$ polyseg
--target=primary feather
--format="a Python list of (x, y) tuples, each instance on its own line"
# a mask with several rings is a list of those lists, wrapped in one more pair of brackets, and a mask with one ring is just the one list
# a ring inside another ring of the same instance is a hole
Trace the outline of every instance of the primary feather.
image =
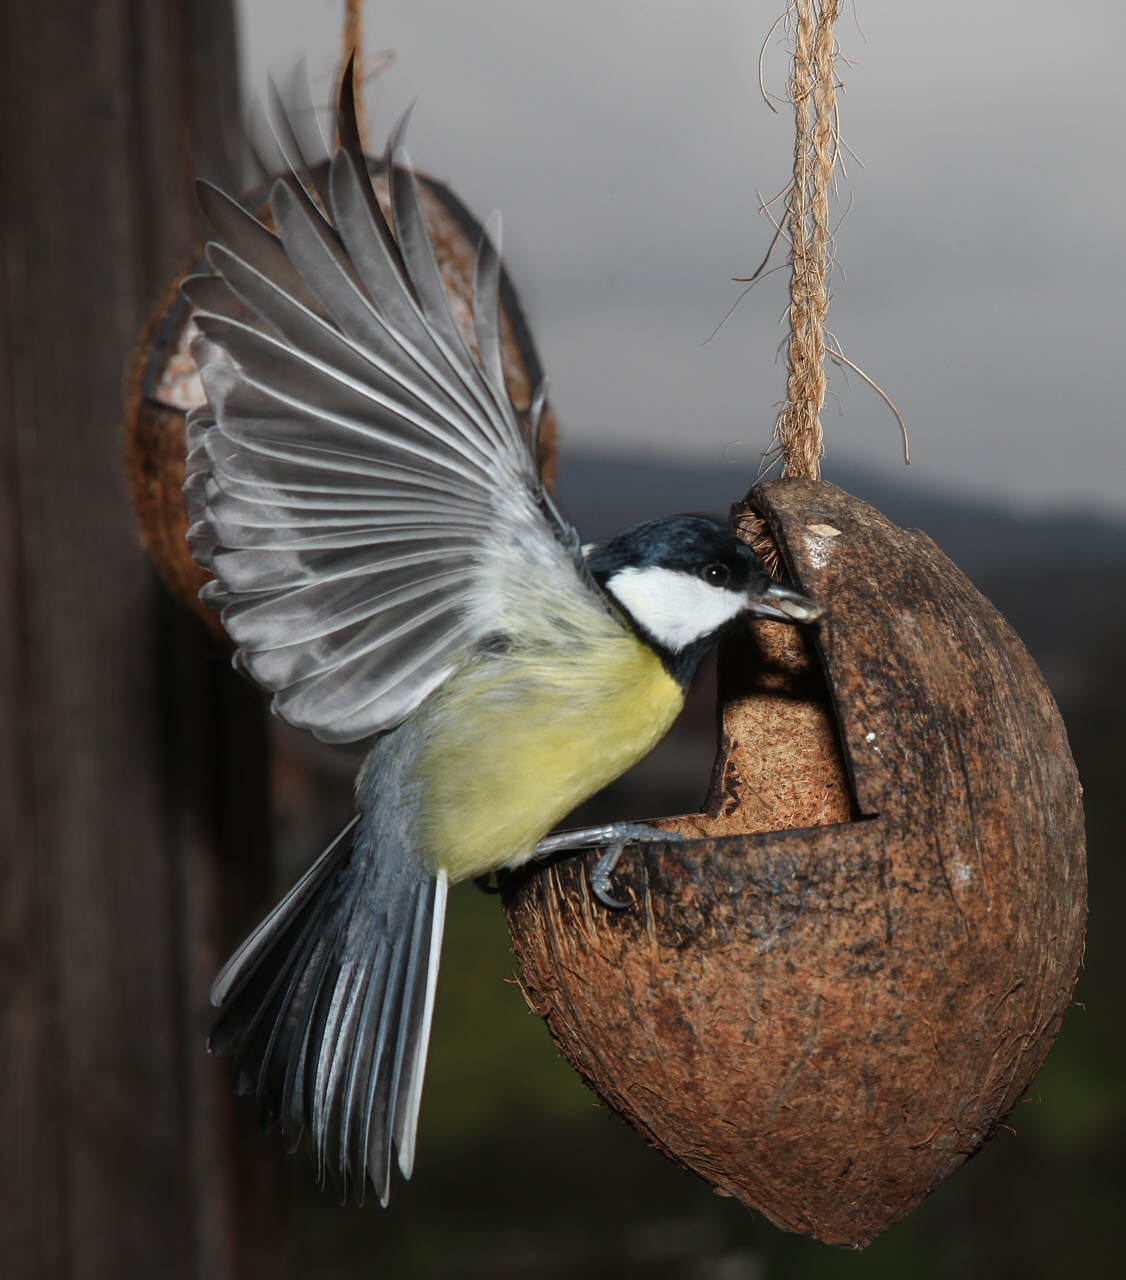
[[(575, 536), (542, 492), (534, 452), (534, 423), (523, 422), (504, 387), (498, 328), (499, 252), (487, 234), (480, 247), (473, 308), (477, 356), (454, 318), (426, 228), (418, 187), (401, 142), (402, 124), (391, 139), (388, 165), (393, 226), (385, 220), (359, 149), (349, 68), (341, 93), (340, 140), (323, 186), (324, 211), (295, 172), (274, 181), (269, 201), (276, 233), (213, 188), (201, 187), (201, 198), (223, 239), (207, 246), (213, 274), (185, 282), (200, 333), (195, 352), (209, 403), (190, 422), (187, 501), (193, 554), (216, 575), (206, 594), (238, 647), (237, 663), (271, 692), (277, 713), (329, 741), (351, 741), (387, 729), (410, 714), (498, 624), (506, 578), (561, 568), (578, 591), (593, 591), (582, 575)], [(300, 156), (296, 140), (283, 135), (283, 150)]]

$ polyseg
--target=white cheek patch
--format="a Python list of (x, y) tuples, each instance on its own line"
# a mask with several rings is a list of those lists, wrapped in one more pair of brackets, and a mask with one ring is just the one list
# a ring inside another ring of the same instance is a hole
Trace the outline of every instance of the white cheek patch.
[(606, 588), (640, 626), (662, 645), (675, 652), (718, 630), (746, 608), (748, 601), (743, 593), (710, 585), (692, 574), (657, 566), (629, 567), (617, 571), (606, 581)]

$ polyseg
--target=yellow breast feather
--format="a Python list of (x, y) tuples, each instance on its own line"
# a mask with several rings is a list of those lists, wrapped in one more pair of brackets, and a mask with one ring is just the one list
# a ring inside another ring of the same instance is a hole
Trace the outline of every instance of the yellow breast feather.
[(645, 756), (665, 733), (683, 705), (684, 692), (650, 647), (607, 615), (603, 624), (564, 643), (534, 644), (479, 658), (454, 676), (434, 694), (426, 711), (428, 737), (415, 771), (423, 782), (422, 837), (425, 855), (455, 881), (526, 861), (538, 840), (573, 808)]

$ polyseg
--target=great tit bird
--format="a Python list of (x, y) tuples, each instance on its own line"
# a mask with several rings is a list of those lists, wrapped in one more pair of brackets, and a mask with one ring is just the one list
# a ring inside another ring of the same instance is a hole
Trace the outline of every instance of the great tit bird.
[(341, 87), (338, 147), (317, 192), (298, 156), (269, 192), (273, 232), (233, 199), (203, 184), (199, 196), (218, 236), (206, 249), (211, 272), (183, 282), (199, 330), (194, 349), (208, 403), (190, 418), (186, 492), (192, 553), (215, 577), (204, 591), (237, 646), (236, 665), (272, 694), (274, 711), (329, 742), (375, 738), (356, 782), (356, 816), (234, 955), (214, 983), (212, 1051), (233, 1056), (236, 1092), (255, 1094), (263, 1121), (310, 1133), (317, 1166), (362, 1193), (367, 1178), (386, 1204), (395, 1152), (402, 1175), (410, 1176), (449, 884), (563, 848), (620, 844), (651, 829), (624, 824), (544, 838), (569, 811), (647, 754), (675, 719), (700, 659), (721, 631), (742, 616), (811, 622), (819, 609), (796, 591), (772, 582), (760, 559), (721, 525), (689, 515), (650, 521), (586, 549), (541, 484), (535, 458), (542, 389), (524, 420), (509, 398), (502, 372), (498, 324), (499, 253), (494, 233), (482, 237), (473, 285), (474, 348), (461, 331), (442, 282), (399, 128), (389, 143), (391, 226), (376, 199), (359, 141), (350, 68)]

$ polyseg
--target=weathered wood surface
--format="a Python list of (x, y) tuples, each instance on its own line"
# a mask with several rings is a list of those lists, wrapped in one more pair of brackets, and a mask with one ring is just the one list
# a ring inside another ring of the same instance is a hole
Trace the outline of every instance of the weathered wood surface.
[[(789, 718), (777, 673), (747, 670), (747, 648), (728, 645), (720, 681), (734, 692), (708, 812), (669, 824), (689, 833), (730, 832), (739, 813), (753, 826), (774, 818), (828, 825), (709, 838), (627, 852), (615, 884), (637, 900), (634, 909), (609, 913), (590, 900), (583, 858), (530, 870), (508, 888), (506, 910), (529, 996), (568, 1059), (592, 1087), (667, 1155), (784, 1227), (837, 1244), (863, 1245), (909, 1210), (991, 1136), (1028, 1086), (1057, 1033), (1079, 964), (1085, 919), (1084, 835), (1079, 786), (1058, 711), (1035, 666), (1006, 623), (924, 534), (898, 529), (873, 509), (828, 484), (791, 480), (762, 485), (754, 494), (795, 581), (830, 611), (813, 642), (825, 673), (847, 772), (839, 773), (830, 723), (792, 645), (783, 662), (798, 668)], [(808, 778), (804, 806), (774, 775), (792, 767)], [(762, 644), (777, 649), (770, 624), (761, 624)]]
[(248, 690), (208, 651), (197, 624), (166, 601), (140, 547), (121, 470), (121, 372), (144, 316), (186, 249), (197, 240), (191, 189), (193, 136), (211, 151), (236, 112), (233, 17), (228, 3), (65, 0), (55, 5), (5, 4), (0, 17), (0, 63), (6, 106), (0, 172), (5, 185), (0, 428), (0, 865), (0, 1273), (6, 1277), (285, 1277), (273, 1158), (253, 1170), (239, 1134), (224, 1067), (206, 1058), (207, 984), (252, 912), (236, 857), (262, 860), (265, 844), (265, 754), (262, 715)]

